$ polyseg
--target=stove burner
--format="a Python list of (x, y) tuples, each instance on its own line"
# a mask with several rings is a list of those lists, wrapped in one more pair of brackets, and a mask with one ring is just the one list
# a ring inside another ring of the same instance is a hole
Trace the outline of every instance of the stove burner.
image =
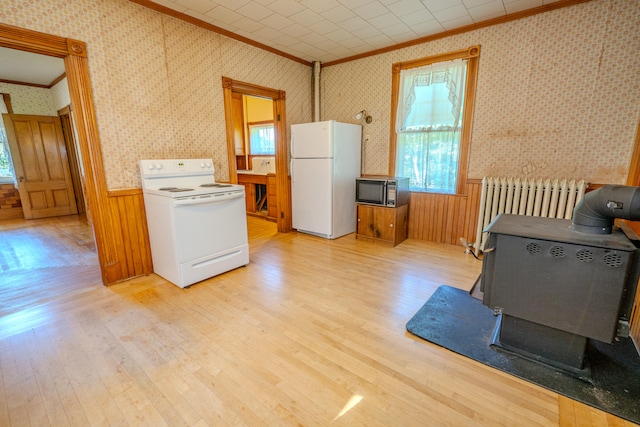
[(159, 189), (163, 191), (174, 192), (180, 192), (193, 191), (193, 189), (191, 188), (186, 188), (168, 187), (164, 187), (166, 188), (161, 188)]
[(199, 186), (202, 187), (230, 187), (233, 185), (231, 184), (210, 183), (206, 183), (208, 184), (203, 184)]
[(163, 187), (158, 189), (161, 191), (167, 191), (172, 190), (178, 188), (176, 187)]

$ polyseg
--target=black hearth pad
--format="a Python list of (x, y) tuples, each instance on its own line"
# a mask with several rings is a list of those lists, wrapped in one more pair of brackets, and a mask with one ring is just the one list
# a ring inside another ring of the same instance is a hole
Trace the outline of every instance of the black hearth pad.
[(496, 319), (492, 311), (465, 291), (447, 286), (440, 286), (430, 298), (406, 325), (408, 331), (415, 335), (433, 343), (472, 359), (581, 402), (636, 423), (640, 424), (640, 358), (630, 338), (623, 338), (613, 344), (607, 344), (590, 339), (587, 349), (587, 357), (591, 372), (591, 382), (586, 382), (569, 374), (536, 362), (500, 350), (490, 346)]

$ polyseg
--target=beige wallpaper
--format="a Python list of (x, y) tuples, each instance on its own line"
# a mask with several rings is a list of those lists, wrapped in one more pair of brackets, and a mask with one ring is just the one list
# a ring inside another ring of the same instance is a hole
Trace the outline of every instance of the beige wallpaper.
[[(392, 63), (429, 56), (478, 44), (482, 46), (469, 171), (471, 179), (493, 174), (584, 178), (595, 183), (624, 182), (640, 113), (640, 65), (638, 27), (640, 20), (639, 0), (597, 0), (587, 3), (323, 69), (322, 76), (322, 118), (356, 123), (355, 113), (365, 108), (373, 117), (373, 124), (365, 124), (364, 173), (387, 173)], [(86, 41), (108, 189), (140, 187), (137, 161), (142, 158), (167, 157), (213, 157), (218, 181), (228, 179), (221, 76), (286, 91), (287, 124), (311, 121), (311, 71), (308, 67), (158, 13), (125, 0), (0, 0), (0, 21), (7, 24)]]
[(228, 180), (228, 171), (221, 76), (286, 91), (287, 124), (308, 121), (311, 117), (311, 71), (309, 67), (186, 23), (125, 0), (0, 0), (0, 21), (7, 24), (84, 41), (87, 45), (90, 72), (108, 189), (141, 187), (136, 161), (145, 158), (210, 157), (214, 159), (217, 180)]
[(10, 84), (0, 82), (0, 93), (7, 93), (11, 95), (11, 103), (14, 114), (50, 115), (57, 115), (50, 89), (20, 85)]
[(373, 116), (373, 123), (364, 125), (362, 133), (370, 138), (365, 144), (365, 173), (386, 173), (388, 169), (391, 85), (391, 65), (395, 62), (410, 60), (460, 49), (477, 44), (481, 45), (481, 52), (469, 171), (469, 178), (501, 175), (583, 178), (595, 183), (625, 183), (640, 113), (640, 0), (595, 0), (590, 2), (384, 54), (322, 69), (322, 119), (334, 119), (356, 123), (354, 115), (364, 108)]

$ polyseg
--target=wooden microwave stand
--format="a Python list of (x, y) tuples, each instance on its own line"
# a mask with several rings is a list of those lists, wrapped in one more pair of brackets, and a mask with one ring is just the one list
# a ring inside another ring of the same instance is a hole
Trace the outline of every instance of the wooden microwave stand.
[(408, 230), (408, 203), (398, 207), (387, 207), (362, 204), (357, 203), (357, 222), (356, 239), (368, 240), (396, 246), (407, 238)]

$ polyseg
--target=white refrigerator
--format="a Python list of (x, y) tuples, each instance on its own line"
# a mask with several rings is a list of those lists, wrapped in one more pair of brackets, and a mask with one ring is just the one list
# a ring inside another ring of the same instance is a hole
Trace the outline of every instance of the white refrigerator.
[(333, 121), (326, 121), (291, 125), (291, 175), (292, 197), (292, 226), (299, 231), (330, 239), (334, 239), (356, 231), (355, 179), (360, 176), (361, 140), (362, 129), (360, 125), (342, 123)]

